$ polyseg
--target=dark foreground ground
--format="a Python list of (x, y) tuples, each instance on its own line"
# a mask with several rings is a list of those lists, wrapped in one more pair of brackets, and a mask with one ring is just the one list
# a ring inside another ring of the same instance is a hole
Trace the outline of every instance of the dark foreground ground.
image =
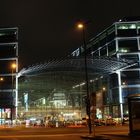
[[(88, 136), (88, 128), (84, 127), (80, 128), (43, 128), (27, 128), (21, 127), (9, 128), (5, 128), (1, 127), (0, 130), (0, 140), (82, 140), (81, 136)], [(128, 136), (129, 130), (128, 131), (128, 126), (96, 126), (95, 129), (95, 136), (104, 136), (101, 138), (108, 138), (112, 140), (140, 140), (140, 137), (132, 137)]]

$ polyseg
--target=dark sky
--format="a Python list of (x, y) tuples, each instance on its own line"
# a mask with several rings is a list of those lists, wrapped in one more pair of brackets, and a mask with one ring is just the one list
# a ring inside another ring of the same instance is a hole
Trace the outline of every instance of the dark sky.
[(89, 39), (91, 38), (111, 24), (116, 21), (122, 17), (127, 16), (140, 16), (139, 0), (132, 0), (134, 1), (126, 0), (0, 0), (0, 26), (13, 27), (19, 27), (19, 68), (25, 67), (36, 63), (41, 62), (47, 61), (54, 58), (59, 58), (67, 55), (70, 53), (80, 45), (82, 44), (82, 39), (81, 32), (77, 30), (76, 31), (75, 22), (80, 19), (87, 20), (91, 21), (87, 28), (87, 38)]

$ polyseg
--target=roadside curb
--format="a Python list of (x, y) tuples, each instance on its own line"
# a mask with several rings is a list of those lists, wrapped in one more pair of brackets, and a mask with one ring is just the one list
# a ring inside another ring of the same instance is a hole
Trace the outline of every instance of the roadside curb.
[(140, 135), (136, 135), (122, 134), (123, 135), (119, 134), (102, 134), (105, 135), (115, 138), (113, 137), (117, 137), (120, 138), (118, 137), (125, 138), (130, 138), (128, 139), (133, 138), (137, 139), (138, 138), (140, 140)]
[(111, 140), (109, 138), (102, 136), (98, 136), (88, 135), (84, 135), (86, 136), (81, 136), (81, 139), (90, 140), (88, 139), (93, 140)]

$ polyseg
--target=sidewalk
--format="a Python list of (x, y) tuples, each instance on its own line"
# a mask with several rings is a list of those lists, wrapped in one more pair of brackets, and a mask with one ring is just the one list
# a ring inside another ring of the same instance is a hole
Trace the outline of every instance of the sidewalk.
[(103, 135), (106, 137), (110, 139), (111, 140), (140, 140), (140, 136), (130, 136), (127, 134), (106, 134), (108, 135)]
[(95, 128), (95, 138), (93, 134), (89, 135), (88, 134), (86, 135), (81, 136), (81, 139), (86, 140), (140, 140), (140, 135), (138, 136), (131, 136), (129, 135), (129, 131), (128, 126), (104, 126), (106, 127), (101, 127)]
[(86, 140), (140, 140), (140, 136), (130, 136), (127, 134), (120, 134), (122, 135), (116, 134), (105, 134), (103, 135), (98, 135), (94, 137), (90, 135), (89, 137), (89, 135), (85, 136), (81, 136), (81, 139)]

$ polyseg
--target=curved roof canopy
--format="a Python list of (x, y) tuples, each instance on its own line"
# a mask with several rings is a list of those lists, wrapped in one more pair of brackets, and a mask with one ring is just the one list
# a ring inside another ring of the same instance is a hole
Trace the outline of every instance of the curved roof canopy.
[[(83, 58), (65, 58), (67, 59), (55, 60), (39, 64), (33, 65), (27, 68), (22, 69), (18, 74), (18, 77), (23, 76), (23, 81), (21, 77), (20, 86), (19, 90), (20, 89), (21, 93), (27, 92), (30, 93), (32, 100), (50, 96), (50, 95), (54, 90), (58, 92), (63, 91), (70, 94), (76, 93), (74, 91), (77, 93), (81, 93), (82, 91), (79, 92), (79, 88), (73, 88), (84, 83), (85, 79), (85, 59)], [(106, 57), (102, 58), (87, 58), (87, 65), (88, 75), (89, 81), (93, 81), (97, 79), (108, 75), (118, 71), (119, 70), (127, 68), (137, 64), (131, 61), (125, 60), (120, 60), (113, 58)]]
[[(39, 64), (33, 65), (27, 68), (23, 68), (19, 73), (18, 77), (22, 76), (26, 76), (37, 75), (41, 73), (54, 72), (74, 72), (81, 73), (85, 71), (85, 60), (82, 56), (82, 58), (68, 58), (59, 60), (55, 60)], [(87, 66), (88, 74), (95, 75), (101, 74), (102, 75), (106, 74), (110, 74), (118, 71), (119, 70), (125, 69), (129, 67), (133, 66), (137, 64), (138, 63), (133, 61), (127, 60), (123, 60), (114, 58), (106, 57), (100, 57), (98, 58), (87, 58)]]

